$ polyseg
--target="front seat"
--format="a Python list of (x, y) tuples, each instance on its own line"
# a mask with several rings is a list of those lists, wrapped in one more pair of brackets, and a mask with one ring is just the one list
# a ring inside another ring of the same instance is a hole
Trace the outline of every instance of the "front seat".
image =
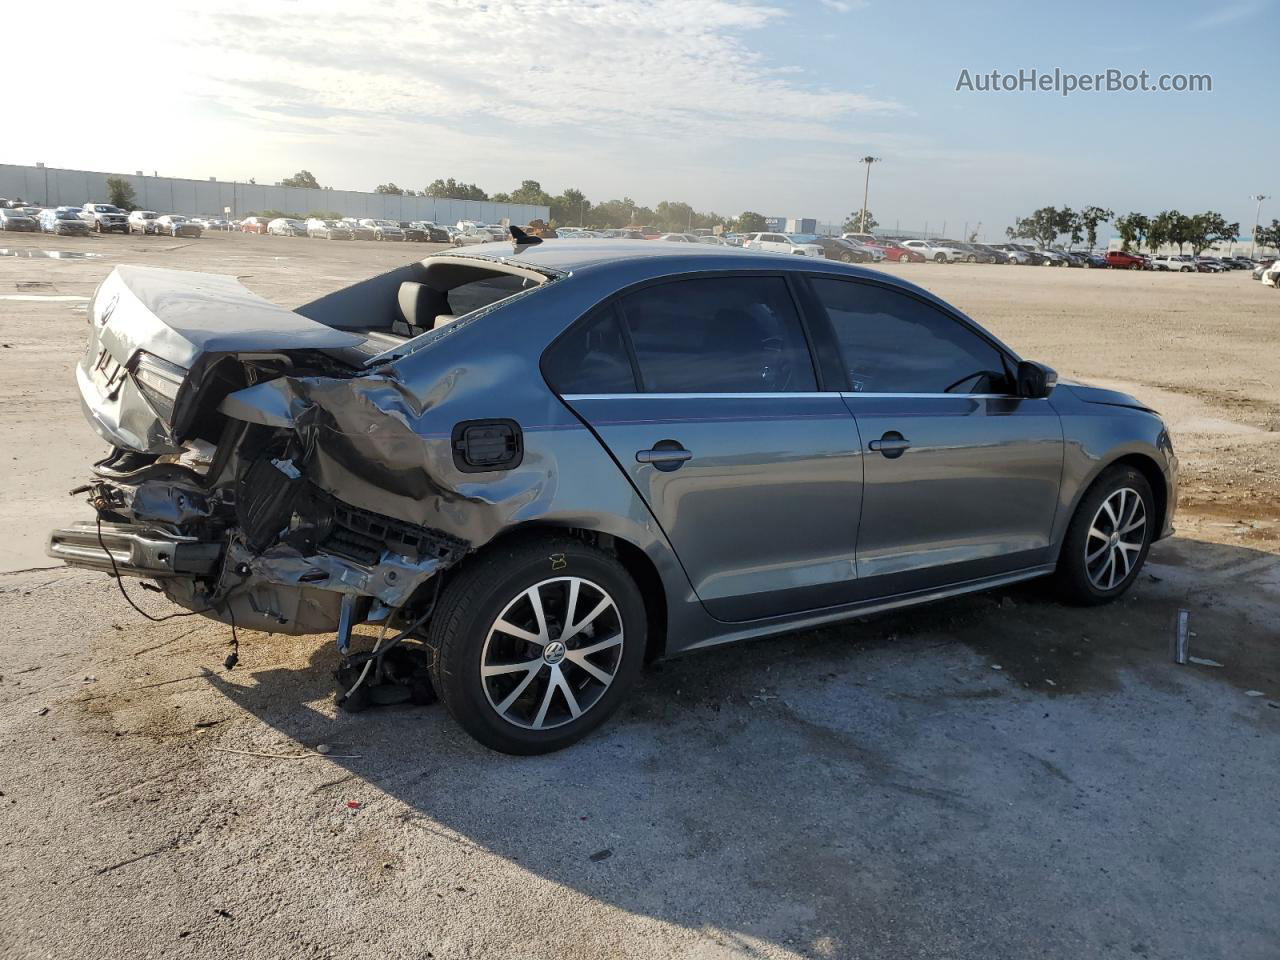
[(455, 319), (450, 310), (447, 294), (422, 283), (406, 281), (401, 283), (398, 293), (398, 304), (400, 315), (392, 324), (392, 333), (412, 337), (444, 325)]

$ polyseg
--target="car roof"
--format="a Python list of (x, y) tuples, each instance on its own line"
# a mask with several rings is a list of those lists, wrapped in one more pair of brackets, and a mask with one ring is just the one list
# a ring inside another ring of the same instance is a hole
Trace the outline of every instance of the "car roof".
[(917, 285), (883, 272), (823, 259), (751, 251), (744, 248), (697, 243), (683, 244), (613, 240), (564, 238), (544, 240), (540, 243), (517, 246), (506, 240), (441, 252), (423, 259), (424, 265), (440, 261), (489, 261), (540, 272), (550, 276), (609, 272), (621, 275), (617, 282), (624, 284), (706, 270), (755, 270), (824, 273), (855, 277), (912, 292), (958, 313), (957, 308)]

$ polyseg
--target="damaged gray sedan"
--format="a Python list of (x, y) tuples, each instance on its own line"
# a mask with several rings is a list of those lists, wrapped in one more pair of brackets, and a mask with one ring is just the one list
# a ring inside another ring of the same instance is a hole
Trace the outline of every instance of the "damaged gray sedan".
[(568, 746), (601, 723), (618, 705), (648, 660), (1053, 574), (1066, 600), (1102, 604), (1131, 586), (1153, 540), (1172, 532), (1177, 462), (1161, 418), (1128, 395), (1062, 382), (1045, 366), (1024, 360), (958, 311), (913, 285), (853, 266), (708, 246), (527, 239), (431, 256), (288, 311), (261, 299), (229, 277), (119, 266), (94, 294), (88, 347), (76, 371), (86, 417), (113, 449), (84, 487), (99, 519), (52, 532), (50, 554), (74, 565), (155, 581), (175, 604), (235, 626), (290, 634), (333, 633), (347, 663), (373, 662), (348, 648), (354, 624), (381, 625), (380, 656), (401, 642), (425, 646), (434, 690), (466, 731), (496, 750), (532, 754)]

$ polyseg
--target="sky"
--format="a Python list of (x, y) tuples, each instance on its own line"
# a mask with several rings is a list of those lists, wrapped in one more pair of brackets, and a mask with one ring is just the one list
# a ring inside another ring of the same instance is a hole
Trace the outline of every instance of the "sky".
[[(1249, 227), (1256, 192), (1280, 197), (1280, 132), (1270, 91), (1280, 30), (1280, 0), (1233, 0), (1215, 5), (1133, 1), (1093, 8), (1081, 4), (922, 0), (395, 0), (116, 0), (66, 0), (16, 7), (5, 55), (8, 89), (23, 119), (0, 142), (0, 162), (274, 183), (304, 167), (327, 186), (368, 190), (385, 180), (416, 189), (448, 176), (505, 192), (532, 178), (553, 194), (577, 186), (593, 201), (629, 196), (641, 205), (676, 199), (730, 216), (746, 210), (838, 222), (862, 205), (864, 155), (881, 158), (872, 168), (869, 207), (883, 226), (999, 237), (1014, 218), (1046, 205), (1098, 205), (1122, 211), (1217, 210)], [(963, 69), (971, 75), (1045, 71), (1210, 74), (1211, 92), (984, 92), (955, 89)], [(66, 38), (66, 45), (12, 41), (17, 36)], [(1264, 222), (1280, 214), (1278, 198), (1263, 209)]]

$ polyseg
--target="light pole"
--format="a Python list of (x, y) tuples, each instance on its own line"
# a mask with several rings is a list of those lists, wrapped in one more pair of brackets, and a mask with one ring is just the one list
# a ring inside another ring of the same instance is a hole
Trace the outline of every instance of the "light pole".
[(866, 170), (864, 182), (864, 199), (861, 211), (859, 223), (859, 233), (866, 233), (866, 222), (869, 187), (869, 179), (871, 167), (875, 162), (881, 162), (881, 158), (868, 155), (860, 158), (859, 162), (866, 165)]
[(1257, 236), (1260, 225), (1260, 214), (1262, 202), (1270, 197), (1266, 195), (1260, 194), (1250, 196), (1257, 202), (1257, 208), (1255, 216), (1255, 223), (1252, 237), (1251, 258), (1256, 256), (1257, 240)]

